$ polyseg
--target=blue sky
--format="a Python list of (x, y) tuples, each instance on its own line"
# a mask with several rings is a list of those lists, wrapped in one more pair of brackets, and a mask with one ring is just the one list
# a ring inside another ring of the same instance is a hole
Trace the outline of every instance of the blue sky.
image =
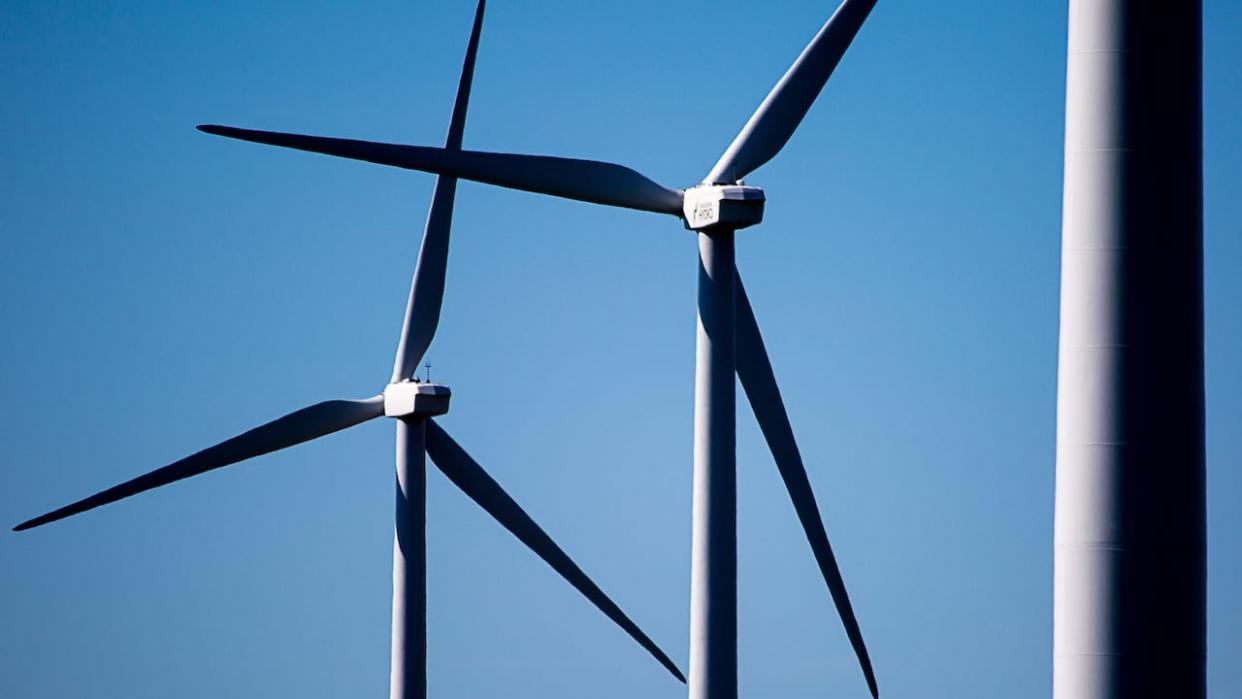
[[(316, 400), (374, 395), (387, 379), (433, 177), (211, 138), (192, 129), (203, 121), (432, 145), (444, 138), (473, 3), (69, 3), (11, 0), (0, 6), (0, 299), (0, 424), (0, 512), (8, 526)], [(882, 0), (788, 148), (748, 180), (768, 190), (765, 225), (739, 233), (738, 258), (886, 697), (1047, 696), (1051, 686), (1052, 502), (1066, 3)], [(455, 398), (444, 425), (684, 668), (687, 661), (695, 239), (668, 218), (464, 184), (460, 187), (443, 320), (428, 358)], [(393, 429), (382, 420), (23, 535), (0, 534), (0, 684), (9, 696), (383, 696), (388, 679)], [(697, 182), (831, 10), (830, 2), (492, 2), (485, 25), (465, 145), (623, 162), (672, 187)], [(436, 472), (428, 474), (429, 686), (434, 696), (679, 697), (685, 689)], [(1242, 274), (1242, 172), (1242, 5), (1212, 0), (1205, 5), (1205, 214), (1209, 492), (1209, 696), (1242, 695), (1242, 567), (1242, 473)], [(740, 681), (745, 696), (865, 696), (866, 688), (752, 416), (739, 401)]]

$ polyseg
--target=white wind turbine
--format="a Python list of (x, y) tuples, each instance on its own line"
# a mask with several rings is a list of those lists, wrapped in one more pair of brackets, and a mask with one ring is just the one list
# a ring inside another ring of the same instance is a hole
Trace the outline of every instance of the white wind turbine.
[(565, 198), (677, 216), (698, 233), (700, 260), (698, 281), (689, 694), (693, 699), (730, 699), (737, 695), (735, 371), (741, 382), (777, 464), (873, 696), (879, 695), (870, 660), (825, 532), (759, 330), (734, 263), (734, 231), (761, 222), (765, 198), (763, 191), (740, 180), (773, 158), (789, 140), (875, 4), (875, 0), (844, 0), (769, 94), (702, 182), (685, 190), (667, 188), (626, 167), (597, 161), (392, 144), (252, 130), (216, 125), (199, 126), (206, 133), (421, 171)]
[[(360, 400), (331, 400), (304, 408), (180, 460), (16, 526), (16, 532), (41, 526), (154, 488), (330, 434), (384, 415), (396, 419), (396, 489), (390, 694), (393, 698), (408, 699), (426, 697), (425, 455), (467, 495), (530, 548), (681, 681), (686, 680), (674, 663), (567, 555), (432, 417), (447, 412), (450, 394), (448, 386), (418, 381), (414, 374), (434, 335), (442, 304), (456, 178), (448, 174), (437, 179), (406, 310), (391, 381), (380, 395)], [(479, 0), (444, 151), (455, 153), (460, 151), (485, 2)]]

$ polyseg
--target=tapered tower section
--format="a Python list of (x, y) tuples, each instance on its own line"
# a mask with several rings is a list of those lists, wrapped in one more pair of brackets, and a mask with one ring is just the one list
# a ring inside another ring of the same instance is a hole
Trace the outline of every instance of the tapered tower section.
[(1205, 693), (1205, 488), (1202, 260), (1201, 4), (1197, 1), (1070, 0), (1057, 431), (1054, 610), (1054, 699), (1202, 698)]

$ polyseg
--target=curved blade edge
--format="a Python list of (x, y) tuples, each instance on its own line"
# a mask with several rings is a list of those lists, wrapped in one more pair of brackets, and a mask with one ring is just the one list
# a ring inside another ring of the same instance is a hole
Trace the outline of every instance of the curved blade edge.
[(766, 97), (713, 168), (705, 182), (721, 184), (738, 181), (770, 160), (785, 146), (807, 113), (853, 40), (875, 4), (877, 0), (844, 0)]
[(738, 274), (736, 278), (736, 295), (735, 299), (736, 330), (735, 347), (737, 373), (790, 497), (864, 674), (872, 696), (878, 699), (878, 688), (872, 665), (840, 571), (822, 522), (822, 518), (793, 433), (756, 320)]
[(355, 425), (383, 415), (383, 396), (360, 400), (335, 400), (322, 402), (296, 411), (180, 460), (15, 526), (13, 531), (23, 531), (62, 519), (186, 478), (308, 441)]
[(676, 678), (685, 684), (685, 677), (668, 656), (630, 619), (530, 517), (476, 461), (433, 420), (428, 419), (426, 429), (426, 449), (433, 462), (453, 483), (548, 564), (610, 619), (624, 630)]
[(559, 157), (461, 150), (455, 151), (438, 148), (245, 129), (218, 125), (199, 125), (198, 130), (214, 135), (402, 168), (452, 176), (481, 183), (599, 204), (682, 216), (683, 191), (666, 188), (626, 166), (597, 161)]
[[(412, 281), (391, 379), (393, 383), (411, 378), (434, 337), (439, 321), (444, 294), (448, 252), (457, 178), (440, 174), (436, 182)], [(485, 0), (479, 0), (468, 44), (444, 149), (451, 151), (461, 149), (467, 111), (485, 8)]]

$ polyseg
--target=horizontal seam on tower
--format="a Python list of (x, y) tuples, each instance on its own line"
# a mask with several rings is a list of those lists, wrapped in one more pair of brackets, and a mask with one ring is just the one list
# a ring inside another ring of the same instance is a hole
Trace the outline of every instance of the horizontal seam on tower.
[(1124, 552), (1126, 547), (1114, 544), (1084, 544), (1062, 543), (1054, 543), (1054, 548), (1081, 550), (1089, 550), (1093, 551), (1097, 550), (1114, 551)]
[(1128, 443), (1124, 441), (1087, 441), (1085, 442), (1072, 442), (1071, 445), (1084, 446), (1126, 446)]

